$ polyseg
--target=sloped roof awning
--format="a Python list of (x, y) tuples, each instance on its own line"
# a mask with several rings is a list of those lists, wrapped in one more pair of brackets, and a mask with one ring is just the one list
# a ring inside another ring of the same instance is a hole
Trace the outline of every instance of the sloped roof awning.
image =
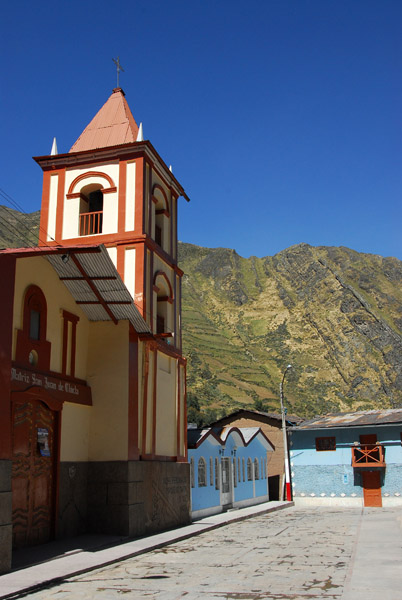
[(87, 252), (82, 248), (77, 253), (75, 248), (64, 247), (64, 253), (50, 253), (45, 255), (73, 297), (90, 321), (112, 321), (116, 323), (120, 320), (128, 320), (138, 333), (151, 333), (150, 328), (136, 307), (133, 299), (116, 269), (105, 247), (101, 245), (97, 247), (88, 248)]

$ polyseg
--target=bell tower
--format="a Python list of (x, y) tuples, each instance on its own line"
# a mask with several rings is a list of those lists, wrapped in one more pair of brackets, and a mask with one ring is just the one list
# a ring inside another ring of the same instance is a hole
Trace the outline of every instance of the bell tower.
[(131, 112), (122, 89), (118, 86), (66, 154), (54, 154), (34, 158), (44, 171), (40, 229), (47, 235), (46, 245), (104, 244), (121, 277), (132, 296), (135, 304), (155, 335), (173, 351), (181, 353), (180, 309), (182, 272), (177, 265), (177, 228), (178, 198), (182, 196), (189, 200), (180, 184), (149, 141), (143, 140), (142, 125), (138, 126)]

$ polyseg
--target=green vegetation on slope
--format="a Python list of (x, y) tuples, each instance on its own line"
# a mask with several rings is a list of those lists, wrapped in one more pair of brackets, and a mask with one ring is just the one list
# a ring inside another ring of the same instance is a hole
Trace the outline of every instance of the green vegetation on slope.
[(279, 383), (285, 366), (290, 363), (294, 366), (287, 376), (285, 391), (289, 410), (305, 417), (330, 411), (402, 406), (402, 263), (396, 259), (364, 254), (345, 248), (320, 247), (314, 248), (303, 243), (285, 250), (272, 257), (244, 259), (228, 248), (208, 249), (180, 243), (180, 265), (185, 273), (183, 284), (183, 313), (184, 353), (188, 359), (188, 386), (190, 413), (199, 422), (204, 416), (204, 422), (242, 406), (265, 410), (278, 410)]

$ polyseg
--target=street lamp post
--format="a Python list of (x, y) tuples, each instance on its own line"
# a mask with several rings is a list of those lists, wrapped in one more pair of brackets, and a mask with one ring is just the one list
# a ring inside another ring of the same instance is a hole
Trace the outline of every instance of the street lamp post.
[(286, 500), (290, 501), (291, 499), (290, 471), (289, 467), (288, 448), (287, 440), (286, 419), (283, 398), (283, 388), (286, 375), (288, 371), (292, 368), (292, 364), (288, 364), (284, 372), (280, 385), (280, 397), (281, 411), (282, 421), (283, 443), (284, 456), (285, 476), (285, 480)]

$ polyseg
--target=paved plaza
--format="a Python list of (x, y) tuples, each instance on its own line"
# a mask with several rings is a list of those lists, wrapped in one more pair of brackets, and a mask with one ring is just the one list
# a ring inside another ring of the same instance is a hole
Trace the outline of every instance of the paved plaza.
[(278, 512), (257, 516), (221, 527), (164, 547), (63, 581), (57, 585), (31, 593), (27, 597), (33, 600), (114, 599), (120, 598), (159, 600), (197, 599), (234, 600), (292, 599), (397, 600), (402, 599), (402, 511), (398, 509), (300, 509), (293, 507)]

